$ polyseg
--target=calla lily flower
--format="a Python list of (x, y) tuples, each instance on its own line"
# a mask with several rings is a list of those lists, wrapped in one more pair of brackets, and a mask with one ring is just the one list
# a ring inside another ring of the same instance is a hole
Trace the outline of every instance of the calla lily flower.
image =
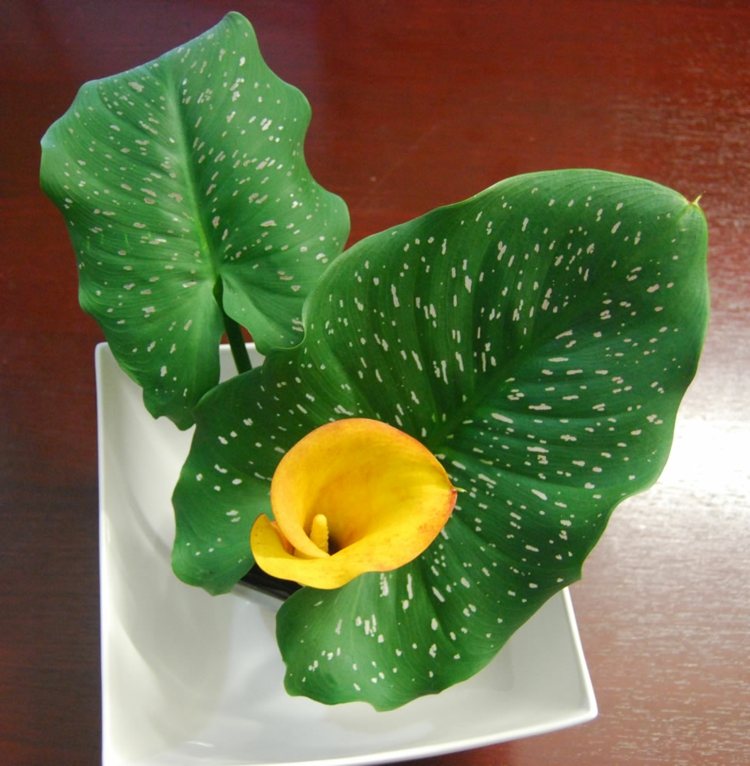
[(410, 562), (424, 551), (443, 528), (455, 505), (456, 491), (447, 474), (433, 454), (418, 441), (400, 430), (375, 420), (354, 418), (341, 420), (317, 428), (294, 445), (279, 463), (271, 482), (271, 503), (275, 521), (262, 514), (254, 523), (250, 537), (251, 548), (257, 564), (270, 575), (321, 589), (339, 588), (362, 573), (390, 571)]

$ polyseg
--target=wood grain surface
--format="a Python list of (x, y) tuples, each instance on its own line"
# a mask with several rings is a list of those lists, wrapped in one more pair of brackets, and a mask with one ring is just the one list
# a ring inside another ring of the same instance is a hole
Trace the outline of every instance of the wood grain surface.
[(563, 732), (431, 759), (432, 766), (750, 764), (749, 577), (750, 564), (748, 340), (750, 217), (750, 2), (600, 0), (461, 2), (174, 0), (22, 0), (4, 3), (0, 31), (0, 276), (0, 646), (0, 763), (12, 766), (86, 766), (100, 762), (96, 422), (92, 352), (100, 331), (77, 307), (77, 275), (62, 218), (38, 190), (39, 140), (46, 127), (68, 107), (80, 84), (144, 62), (215, 24), (228, 9), (241, 10), (254, 24), (270, 67), (304, 91), (314, 108), (306, 155), (316, 179), (348, 201), (354, 240), (485, 188), (504, 177), (532, 170), (589, 166), (650, 177), (701, 201), (709, 220), (713, 315), (701, 368), (681, 411), (672, 458), (658, 485), (621, 505), (572, 594), (601, 712), (595, 722)]

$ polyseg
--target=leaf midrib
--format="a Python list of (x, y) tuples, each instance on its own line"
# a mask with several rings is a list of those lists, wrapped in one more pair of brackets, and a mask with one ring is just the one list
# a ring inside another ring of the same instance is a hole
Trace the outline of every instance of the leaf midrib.
[[(453, 416), (448, 418), (443, 427), (437, 429), (435, 437), (429, 440), (435, 451), (443, 451), (450, 448), (448, 437), (459, 429), (462, 423), (469, 415), (473, 415), (476, 411), (495, 389), (511, 376), (512, 370), (520, 367), (519, 361), (533, 354), (534, 349), (544, 346), (555, 338), (554, 331), (550, 328), (549, 333), (536, 338), (533, 330), (538, 326), (539, 317), (535, 315), (526, 326), (530, 329), (525, 344), (517, 347), (515, 353), (503, 359), (495, 370), (486, 375), (482, 375), (474, 361), (476, 349), (472, 346), (472, 363), (474, 367), (474, 378), (477, 383), (474, 390), (475, 395), (462, 404), (460, 402), (453, 412)], [(545, 284), (551, 267), (551, 258), (545, 271), (543, 284)], [(566, 318), (566, 330), (569, 325)]]
[[(215, 249), (211, 244), (201, 207), (198, 201), (198, 192), (199, 186), (196, 175), (194, 162), (190, 159), (191, 155), (189, 138), (183, 105), (179, 97), (179, 90), (175, 80), (172, 62), (170, 61), (164, 66), (167, 103), (167, 111), (176, 124), (175, 139), (177, 146), (175, 153), (178, 161), (184, 160), (186, 188), (186, 196), (200, 253), (206, 256), (204, 260), (210, 270), (212, 294), (216, 300), (216, 284), (220, 277)], [(217, 303), (217, 308), (221, 311), (222, 306)]]

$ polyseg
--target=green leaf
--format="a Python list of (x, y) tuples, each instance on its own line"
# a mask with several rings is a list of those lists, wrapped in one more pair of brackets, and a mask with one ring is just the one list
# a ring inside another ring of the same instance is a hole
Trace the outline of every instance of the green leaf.
[(696, 367), (707, 320), (706, 229), (701, 209), (671, 190), (643, 180), (595, 171), (559, 171), (515, 177), (457, 205), (446, 207), (360, 242), (334, 263), (304, 305), (305, 341), (294, 350), (272, 353), (262, 367), (217, 388), (200, 406), (196, 437), (174, 497), (177, 517), (174, 567), (180, 576), (216, 592), (228, 589), (251, 561), (246, 538), (255, 515), (268, 511), (268, 483), (281, 454), (312, 428), (339, 417), (358, 416), (383, 420), (419, 438), (438, 456), (462, 492), (445, 530), (419, 559), (390, 574), (365, 574), (335, 592), (303, 588), (284, 603), (277, 617), (278, 642), (287, 665), (287, 690), (331, 703), (362, 699), (385, 710), (467, 678), (488, 663), (512, 633), (554, 593), (579, 577), (583, 562), (619, 501), (653, 482), (664, 465), (671, 442), (676, 409)]
[(305, 163), (302, 146), (311, 112), (304, 96), (272, 73), (261, 57), (252, 27), (241, 15), (232, 12), (210, 31), (152, 62), (116, 76), (85, 84), (67, 113), (43, 137), (42, 186), (64, 214), (79, 262), (81, 304), (101, 325), (120, 365), (143, 387), (146, 406), (153, 415), (167, 415), (183, 428), (189, 426), (197, 399), (218, 382), (218, 344), (225, 329), (236, 334), (236, 322), (250, 330), (260, 351), (296, 344), (301, 338), (300, 314), (303, 301), (329, 261), (339, 253), (348, 234), (348, 214), (344, 203), (314, 182)]

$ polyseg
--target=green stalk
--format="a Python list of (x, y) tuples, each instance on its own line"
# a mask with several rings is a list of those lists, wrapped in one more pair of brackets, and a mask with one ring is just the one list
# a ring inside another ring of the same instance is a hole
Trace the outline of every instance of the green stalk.
[(245, 341), (240, 325), (226, 314), (223, 307), (223, 284), (221, 279), (218, 279), (214, 288), (214, 296), (222, 313), (224, 328), (230, 347), (234, 362), (237, 370), (239, 374), (249, 371), (252, 367)]
[(225, 330), (236, 367), (239, 374), (248, 371), (253, 367), (249, 356), (244, 338), (241, 331), (240, 325), (229, 317), (222, 309), (223, 318)]

